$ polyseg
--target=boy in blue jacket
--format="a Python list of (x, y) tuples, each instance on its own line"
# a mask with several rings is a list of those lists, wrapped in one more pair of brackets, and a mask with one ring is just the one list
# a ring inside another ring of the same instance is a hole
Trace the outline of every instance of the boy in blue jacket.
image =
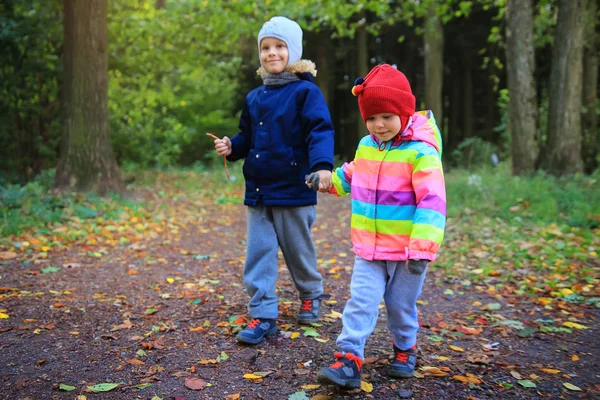
[(226, 136), (214, 141), (216, 152), (231, 161), (245, 158), (243, 169), (246, 185), (244, 203), (247, 207), (247, 248), (244, 269), (244, 282), (250, 298), (248, 310), (252, 320), (236, 337), (239, 342), (258, 345), (266, 336), (277, 333), (278, 299), (275, 293), (278, 270), (278, 249), (281, 248), (288, 269), (299, 294), (301, 305), (297, 318), (302, 325), (318, 321), (323, 293), (322, 275), (317, 270), (316, 252), (311, 235), (311, 229), (316, 217), (315, 206), (317, 202), (316, 192), (305, 185), (305, 176), (313, 172), (319, 175), (321, 188), (329, 187), (332, 179), (334, 139), (334, 130), (328, 108), (321, 92), (314, 82), (316, 71), (313, 61), (302, 60), (302, 30), (297, 23), (284, 17), (274, 17), (263, 25), (258, 35), (259, 58), (262, 66), (258, 71), (263, 80), (263, 85), (251, 91), (246, 98), (239, 125), (239, 133), (230, 139)]

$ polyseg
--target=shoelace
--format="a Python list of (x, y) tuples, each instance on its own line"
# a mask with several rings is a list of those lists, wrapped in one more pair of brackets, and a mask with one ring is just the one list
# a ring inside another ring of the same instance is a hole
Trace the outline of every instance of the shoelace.
[(304, 300), (302, 301), (302, 305), (301, 309), (304, 311), (311, 311), (312, 309), (312, 300), (308, 299), (310, 300)]
[(252, 319), (248, 325), (248, 328), (253, 329), (257, 327), (260, 323), (261, 321), (258, 319)]
[(397, 352), (396, 355), (396, 360), (401, 362), (406, 363), (408, 359), (408, 354), (403, 352)]
[(362, 360), (357, 356), (351, 353), (344, 353), (336, 352), (335, 351), (334, 356), (336, 358), (336, 362), (335, 362), (328, 368), (334, 369), (338, 369), (346, 365), (346, 361), (339, 361), (344, 358), (350, 361), (351, 361), (355, 362), (358, 368), (358, 370), (360, 370), (362, 365)]

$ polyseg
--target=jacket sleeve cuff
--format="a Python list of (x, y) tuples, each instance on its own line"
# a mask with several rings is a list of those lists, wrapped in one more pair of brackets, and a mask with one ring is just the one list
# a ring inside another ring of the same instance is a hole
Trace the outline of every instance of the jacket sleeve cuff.
[(332, 171), (333, 169), (333, 165), (327, 162), (321, 162), (316, 164), (311, 168), (311, 172), (315, 172), (321, 170), (325, 170)]

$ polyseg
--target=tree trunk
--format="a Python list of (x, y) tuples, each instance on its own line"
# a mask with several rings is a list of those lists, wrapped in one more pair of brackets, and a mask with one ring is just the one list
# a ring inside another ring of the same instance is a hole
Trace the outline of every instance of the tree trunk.
[(432, 3), (429, 8), (429, 15), (426, 22), (424, 37), (425, 51), (424, 61), (425, 67), (425, 98), (426, 108), (432, 110), (439, 126), (442, 127), (443, 123), (443, 107), (442, 100), (443, 78), (443, 55), (444, 41), (443, 28), (439, 16), (436, 15), (435, 5)]
[(473, 81), (472, 58), (469, 54), (462, 58), (464, 62), (463, 69), (463, 108), (463, 126), (464, 138), (469, 138), (473, 136), (473, 128), (474, 124), (473, 111), (474, 104), (473, 103)]
[(533, 7), (532, 0), (508, 0), (506, 13), (507, 27), (506, 33), (507, 41), (506, 49), (508, 80), (508, 88), (510, 96), (509, 109), (509, 126), (511, 138), (512, 174), (517, 175), (532, 173), (535, 169), (535, 163), (539, 149), (536, 139), (537, 121), (538, 122), (536, 84), (534, 78), (535, 63), (533, 33)]
[(586, 11), (587, 0), (558, 0), (558, 16), (553, 51), (550, 81), (548, 124), (548, 137), (542, 154), (541, 167), (552, 175), (564, 175), (583, 171), (581, 153), (582, 135), (581, 122), (583, 59), (583, 48), (584, 18)]
[(600, 152), (600, 136), (598, 133), (598, 124), (596, 106), (598, 99), (597, 95), (598, 83), (598, 42), (599, 36), (596, 32), (596, 21), (597, 5), (596, 1), (591, 1), (590, 7), (586, 13), (586, 35), (585, 33), (586, 43), (584, 49), (583, 100), (583, 104), (585, 111), (582, 117), (583, 131), (583, 156), (584, 169), (586, 173), (591, 173), (599, 167), (597, 156)]
[(56, 173), (56, 188), (64, 190), (87, 191), (93, 190), (101, 194), (112, 192), (121, 192), (123, 188), (110, 140), (108, 124), (107, 93), (108, 89), (107, 46), (107, 0), (64, 0), (64, 74), (62, 96), (63, 118), (61, 141), (61, 152)]
[[(369, 71), (368, 40), (368, 34), (363, 24), (356, 31), (357, 64), (358, 70), (358, 76), (363, 78), (367, 75)], [(354, 142), (350, 148), (346, 149), (346, 156), (349, 160), (353, 158), (357, 146), (361, 138), (366, 135), (366, 127), (358, 108), (358, 102), (355, 100), (357, 115), (357, 130)]]

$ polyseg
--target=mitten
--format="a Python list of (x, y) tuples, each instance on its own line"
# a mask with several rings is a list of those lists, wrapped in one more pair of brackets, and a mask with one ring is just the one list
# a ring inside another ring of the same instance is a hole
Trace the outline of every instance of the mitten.
[(412, 274), (414, 274), (419, 275), (423, 273), (428, 266), (429, 262), (428, 260), (420, 259), (411, 259), (407, 261), (407, 265), (408, 271)]
[(310, 174), (305, 176), (305, 183), (310, 186), (312, 190), (317, 191), (319, 190), (319, 185), (320, 177), (318, 173), (317, 172), (313, 172)]

